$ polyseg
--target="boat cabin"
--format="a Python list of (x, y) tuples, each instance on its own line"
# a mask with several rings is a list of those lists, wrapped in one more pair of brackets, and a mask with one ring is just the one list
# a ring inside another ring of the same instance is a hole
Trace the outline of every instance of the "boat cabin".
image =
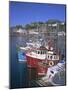
[(59, 60), (59, 55), (54, 53), (53, 51), (49, 51), (45, 48), (37, 48), (39, 49), (34, 49), (30, 51), (32, 52), (28, 53), (29, 56), (39, 59), (41, 59), (44, 60), (42, 59), (46, 60), (44, 59), (51, 60)]

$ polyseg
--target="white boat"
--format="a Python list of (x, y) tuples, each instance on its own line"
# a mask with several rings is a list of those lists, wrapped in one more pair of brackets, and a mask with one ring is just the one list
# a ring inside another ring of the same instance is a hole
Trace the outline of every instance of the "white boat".
[[(52, 67), (48, 68), (48, 70), (46, 76), (43, 77), (39, 80), (36, 82), (42, 86), (47, 86), (47, 83), (49, 86), (49, 84), (54, 86), (63, 85), (65, 84), (65, 78), (64, 80), (65, 76), (64, 75), (60, 76), (62, 75), (60, 74), (65, 74), (65, 61), (60, 61), (58, 64)], [(62, 79), (62, 77), (63, 77), (63, 78)], [(59, 79), (56, 79), (57, 78)]]

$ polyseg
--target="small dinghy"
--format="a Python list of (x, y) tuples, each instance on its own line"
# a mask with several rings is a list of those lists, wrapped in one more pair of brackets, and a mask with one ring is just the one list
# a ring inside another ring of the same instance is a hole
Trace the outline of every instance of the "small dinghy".
[(21, 51), (18, 51), (18, 61), (21, 62), (26, 62), (26, 57), (25, 52)]

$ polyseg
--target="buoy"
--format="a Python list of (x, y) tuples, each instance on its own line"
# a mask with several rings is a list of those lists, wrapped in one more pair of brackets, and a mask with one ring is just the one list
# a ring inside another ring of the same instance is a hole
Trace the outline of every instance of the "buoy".
[(54, 64), (54, 62), (53, 61), (49, 61), (49, 66), (53, 66)]

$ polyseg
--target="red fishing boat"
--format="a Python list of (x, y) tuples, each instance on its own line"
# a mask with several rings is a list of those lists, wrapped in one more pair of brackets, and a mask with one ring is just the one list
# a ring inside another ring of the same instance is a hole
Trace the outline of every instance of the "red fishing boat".
[[(38, 47), (36, 46), (36, 47), (34, 47), (28, 50), (28, 52), (26, 53), (27, 64), (28, 68), (30, 70), (29, 72), (31, 73), (32, 72), (32, 69), (35, 70), (35, 75), (34, 76), (37, 76), (35, 78), (39, 76), (43, 76), (43, 75), (46, 75), (48, 68), (51, 67), (55, 65), (59, 62), (60, 59), (60, 55), (57, 49), (57, 51), (54, 50), (53, 45), (51, 44), (52, 42), (50, 43), (49, 41), (48, 44), (45, 47), (43, 46)], [(33, 76), (32, 77), (33, 77)]]

